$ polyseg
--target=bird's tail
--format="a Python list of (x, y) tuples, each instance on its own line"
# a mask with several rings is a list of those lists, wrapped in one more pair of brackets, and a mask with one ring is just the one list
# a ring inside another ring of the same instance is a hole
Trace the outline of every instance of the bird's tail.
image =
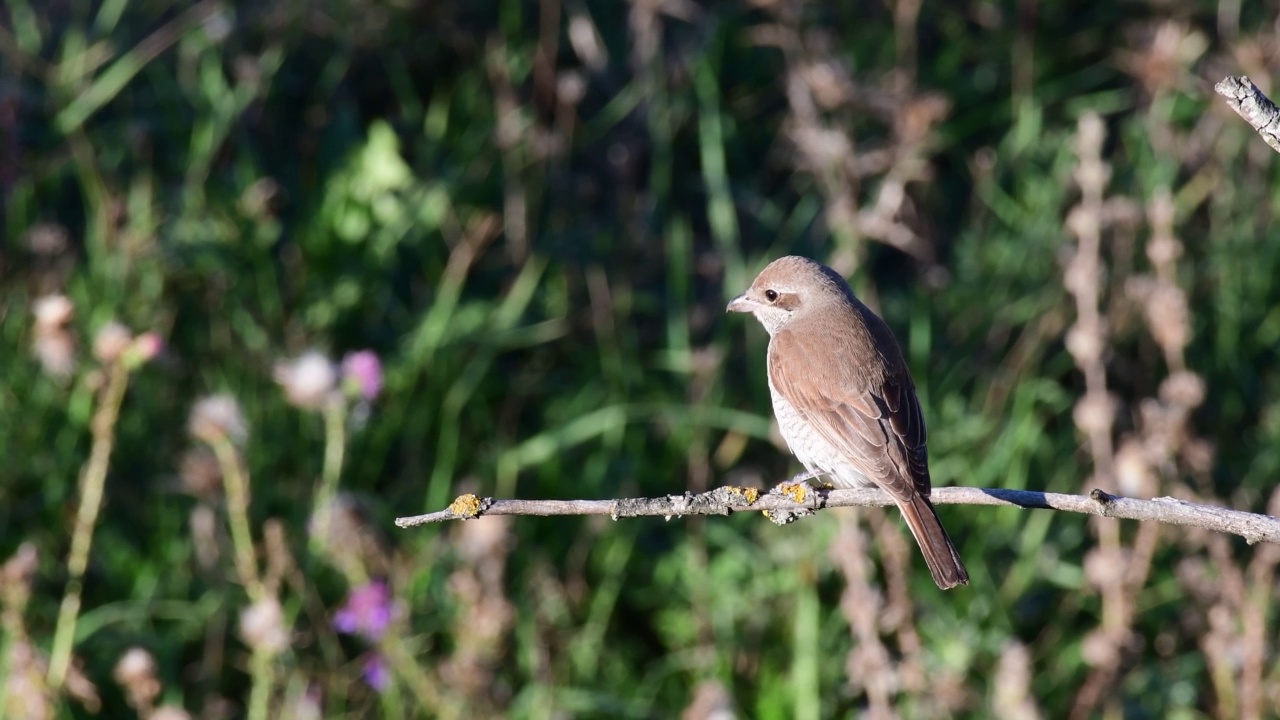
[(899, 507), (922, 552), (936, 584), (940, 589), (948, 589), (959, 585), (968, 584), (969, 578), (967, 571), (954, 545), (945, 530), (931, 502), (927, 497), (917, 494), (910, 502), (900, 503)]

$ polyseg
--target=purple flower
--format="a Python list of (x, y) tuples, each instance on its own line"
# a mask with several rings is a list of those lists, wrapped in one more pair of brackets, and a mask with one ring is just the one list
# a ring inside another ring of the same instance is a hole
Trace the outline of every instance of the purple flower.
[(343, 359), (342, 368), (344, 384), (350, 394), (361, 396), (366, 402), (375, 399), (381, 391), (383, 383), (383, 375), (381, 363), (376, 353), (370, 350), (364, 350), (349, 354)]
[(365, 656), (363, 668), (363, 676), (367, 684), (378, 692), (383, 692), (389, 687), (391, 679), (390, 670), (384, 658), (379, 653), (370, 653)]
[(350, 591), (346, 604), (335, 614), (333, 622), (335, 629), (344, 634), (357, 634), (375, 642), (381, 637), (391, 622), (393, 608), (390, 590), (384, 581), (374, 581)]

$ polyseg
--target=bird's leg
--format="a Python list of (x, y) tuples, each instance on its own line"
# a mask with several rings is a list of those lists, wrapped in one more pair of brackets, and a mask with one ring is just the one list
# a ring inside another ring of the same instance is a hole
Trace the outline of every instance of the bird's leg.
[(790, 482), (795, 483), (805, 482), (811, 479), (819, 477), (824, 473), (818, 470), (806, 470), (805, 472), (799, 473), (792, 478)]
[(793, 478), (778, 485), (779, 488), (786, 486), (802, 484), (806, 484), (815, 489), (826, 487), (831, 487), (830, 483), (824, 482), (811, 482), (821, 477), (825, 473), (820, 470), (807, 469), (806, 471), (796, 474)]

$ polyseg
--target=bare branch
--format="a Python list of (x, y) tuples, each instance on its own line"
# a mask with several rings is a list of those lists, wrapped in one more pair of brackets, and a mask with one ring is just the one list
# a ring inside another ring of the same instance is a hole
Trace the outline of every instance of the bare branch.
[[(613, 518), (649, 516), (725, 515), (743, 511), (761, 511), (780, 525), (823, 508), (893, 505), (890, 495), (878, 489), (815, 489), (803, 484), (788, 483), (768, 492), (736, 487), (722, 487), (703, 493), (609, 500), (498, 500), (467, 494), (458, 498), (445, 510), (418, 516), (397, 518), (396, 525), (405, 528), (437, 522), (493, 515), (559, 516), (568, 515), (607, 515)], [(1168, 497), (1142, 500), (1112, 495), (1096, 489), (1088, 496), (1020, 490), (961, 487), (934, 487), (931, 498), (935, 504), (1004, 506), (1034, 509), (1049, 509), (1107, 517), (1180, 525), (1239, 535), (1252, 544), (1258, 542), (1280, 543), (1280, 518), (1190, 502)]]
[(1247, 76), (1228, 76), (1215, 85), (1216, 92), (1224, 97), (1231, 108), (1255, 129), (1273, 150), (1280, 152), (1280, 108), (1254, 85)]

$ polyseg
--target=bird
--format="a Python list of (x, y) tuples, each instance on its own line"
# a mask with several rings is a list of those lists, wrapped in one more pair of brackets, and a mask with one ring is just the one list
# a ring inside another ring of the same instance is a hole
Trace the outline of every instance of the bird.
[(729, 302), (725, 312), (752, 313), (768, 333), (767, 374), (775, 418), (791, 453), (805, 466), (809, 477), (824, 475), (837, 487), (880, 487), (892, 497), (918, 544), (937, 586), (944, 590), (970, 582), (965, 565), (930, 501), (931, 487), (924, 420), (915, 385), (897, 341), (886, 323), (856, 297), (845, 279), (828, 266), (803, 256), (784, 256), (765, 266), (746, 291)]

